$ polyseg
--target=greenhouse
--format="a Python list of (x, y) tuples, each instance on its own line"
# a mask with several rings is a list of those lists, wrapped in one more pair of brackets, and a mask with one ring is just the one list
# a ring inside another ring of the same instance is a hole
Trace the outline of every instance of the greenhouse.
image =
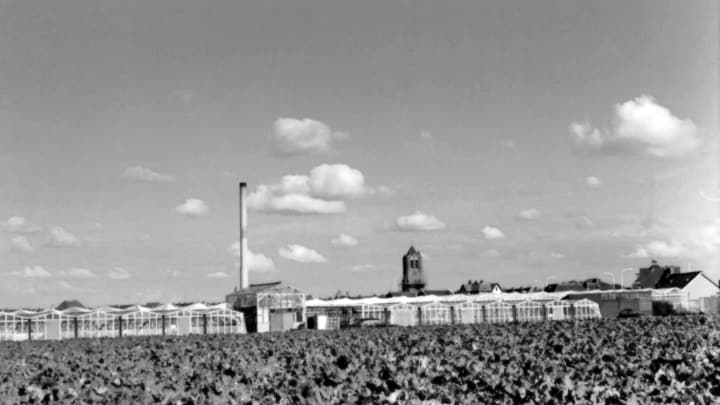
[(355, 299), (346, 298), (326, 300), (313, 299), (306, 302), (308, 316), (326, 316), (327, 321), (322, 329), (335, 329), (355, 324), (361, 320), (375, 320), (401, 326), (452, 324), (499, 323), (516, 321), (523, 322), (536, 322), (550, 320), (594, 319), (600, 317), (599, 304), (586, 299), (573, 301), (563, 299), (564, 293), (552, 294), (542, 292), (526, 294), (518, 293), (499, 294), (493, 293), (469, 295), (458, 294), (442, 296), (433, 295), (412, 297), (401, 296), (384, 298), (370, 297)]
[(515, 306), (516, 310), (516, 320), (519, 322), (532, 322), (541, 321), (545, 320), (545, 306), (538, 302), (530, 301), (525, 301), (520, 303)]
[(226, 304), (208, 305), (197, 303), (180, 307), (169, 304), (153, 307), (146, 307), (138, 305), (123, 308), (115, 307), (107, 307), (92, 309), (75, 307), (62, 310), (29, 311), (23, 310), (0, 312), (0, 340), (11, 340), (16, 341), (54, 339), (168, 335), (209, 334), (233, 334), (246, 333), (244, 321), (241, 313), (228, 309)]
[(483, 309), (483, 305), (478, 302), (467, 301), (469, 302), (462, 303), (454, 307), (456, 315), (455, 317), (456, 323), (467, 324), (478, 323), (482, 323), (484, 320)]
[(579, 320), (582, 319), (594, 319), (601, 318), (601, 315), (598, 303), (591, 301), (587, 299), (580, 299), (582, 300), (572, 301), (571, 302), (573, 310), (573, 319)]
[(451, 309), (448, 305), (438, 302), (434, 302), (423, 305), (419, 307), (420, 311), (421, 323), (424, 325), (436, 325), (451, 324)]
[(572, 307), (570, 302), (565, 300), (556, 300), (545, 304), (546, 312), (546, 318), (549, 320), (561, 320), (572, 319)]
[(501, 301), (496, 301), (485, 306), (486, 318), (486, 322), (491, 323), (500, 323), (509, 322), (514, 320), (513, 311), (513, 307), (511, 304)]
[(400, 303), (389, 307), (390, 317), (389, 322), (394, 325), (405, 326), (414, 326), (419, 323), (418, 314), (418, 307), (407, 303)]

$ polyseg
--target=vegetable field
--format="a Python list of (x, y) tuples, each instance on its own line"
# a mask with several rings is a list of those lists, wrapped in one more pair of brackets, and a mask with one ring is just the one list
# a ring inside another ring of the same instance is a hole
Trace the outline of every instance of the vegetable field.
[(397, 327), (332, 331), (301, 331), (279, 334), (166, 337), (140, 337), (34, 342), (5, 342), (0, 345), (0, 402), (17, 403), (63, 402), (72, 403), (262, 403), (510, 403), (715, 403), (720, 397), (720, 317), (688, 316), (521, 324), (483, 324), (406, 328)]

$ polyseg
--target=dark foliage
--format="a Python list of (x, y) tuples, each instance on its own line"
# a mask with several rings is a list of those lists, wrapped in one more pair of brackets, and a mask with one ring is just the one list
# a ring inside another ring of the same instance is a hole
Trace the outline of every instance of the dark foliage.
[(622, 320), (606, 319), (596, 321), (402, 328), (351, 329), (331, 332), (303, 331), (282, 334), (201, 336), (74, 340), (51, 342), (4, 342), (0, 344), (0, 397), (6, 403), (149, 403), (190, 404), (425, 403), (430, 404), (453, 403), (555, 403), (682, 403), (715, 404), (720, 394), (720, 317), (688, 316), (683, 317), (646, 317)]

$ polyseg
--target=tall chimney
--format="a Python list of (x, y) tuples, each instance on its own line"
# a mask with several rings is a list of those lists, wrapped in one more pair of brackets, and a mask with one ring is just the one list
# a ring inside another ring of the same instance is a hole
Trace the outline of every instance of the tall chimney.
[(240, 288), (243, 289), (247, 288), (249, 284), (248, 270), (247, 265), (248, 252), (247, 245), (247, 218), (246, 195), (246, 188), (247, 184), (244, 182), (240, 182), (239, 185), (239, 257), (240, 279)]

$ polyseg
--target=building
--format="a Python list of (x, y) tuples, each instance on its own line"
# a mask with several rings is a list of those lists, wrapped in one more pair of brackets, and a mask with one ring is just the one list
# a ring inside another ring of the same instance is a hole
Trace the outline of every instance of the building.
[(297, 328), (306, 322), (305, 303), (306, 297), (305, 293), (280, 281), (260, 284), (249, 284), (247, 228), (247, 222), (246, 183), (242, 181), (239, 185), (239, 252), (239, 287), (225, 297), (225, 302), (230, 308), (243, 314), (247, 332), (256, 332), (281, 331)]
[(634, 288), (657, 288), (658, 283), (668, 275), (680, 273), (680, 266), (660, 266), (656, 260), (652, 260), (651, 265), (645, 268), (640, 268), (635, 281), (632, 286)]
[(456, 292), (458, 294), (468, 294), (470, 295), (484, 293), (500, 293), (504, 291), (498, 283), (486, 283), (482, 280), (476, 281), (469, 280), (468, 282), (462, 285)]
[(624, 310), (628, 310), (641, 315), (652, 315), (653, 311), (652, 296), (652, 290), (648, 289), (640, 290), (595, 290), (566, 292), (565, 300), (579, 300), (586, 299), (595, 302), (599, 305), (599, 309), (603, 318), (615, 318)]
[(252, 284), (246, 288), (232, 292), (226, 296), (226, 302), (232, 309), (243, 313), (246, 327), (248, 332), (258, 332), (283, 331), (295, 329), (306, 322), (305, 305), (305, 293), (293, 287), (279, 282)]
[(402, 259), (403, 272), (401, 286), (401, 292), (405, 295), (416, 295), (420, 293), (425, 289), (426, 281), (423, 266), (423, 260), (421, 252), (415, 249), (412, 245)]
[(687, 295), (688, 300), (697, 300), (702, 298), (715, 296), (719, 293), (718, 285), (711, 280), (700, 271), (692, 272), (668, 274), (657, 283), (655, 287), (657, 290), (677, 288)]
[(570, 281), (559, 283), (552, 283), (547, 285), (544, 289), (545, 292), (558, 292), (573, 291), (596, 290), (609, 290), (622, 289), (618, 284), (614, 285), (603, 281), (597, 278), (591, 278), (581, 281)]

